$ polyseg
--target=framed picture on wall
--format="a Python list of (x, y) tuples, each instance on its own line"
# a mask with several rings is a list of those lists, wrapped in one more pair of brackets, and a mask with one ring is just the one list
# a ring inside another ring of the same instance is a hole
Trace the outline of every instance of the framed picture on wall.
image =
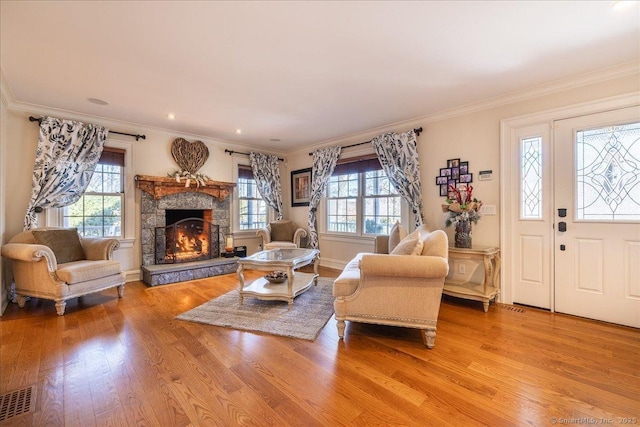
[(292, 206), (309, 206), (311, 188), (312, 168), (307, 168), (294, 171), (291, 172), (291, 194)]
[(469, 183), (473, 182), (472, 177), (473, 174), (461, 174), (460, 177), (459, 181), (462, 183)]
[(460, 162), (459, 167), (459, 171), (460, 175), (468, 174), (469, 173), (468, 168), (468, 162), (466, 161), (464, 162)]
[(459, 180), (460, 172), (459, 167), (455, 167), (451, 168), (452, 173), (451, 178), (455, 180)]
[(440, 196), (445, 196), (451, 198), (450, 187), (456, 188), (460, 184), (470, 184), (473, 180), (473, 175), (470, 171), (468, 161), (463, 161), (459, 158), (447, 159), (447, 168), (439, 168), (439, 176), (437, 176), (435, 184), (439, 187), (439, 192)]
[(446, 185), (448, 180), (448, 177), (446, 176), (438, 176), (440, 177), (436, 177), (436, 185)]

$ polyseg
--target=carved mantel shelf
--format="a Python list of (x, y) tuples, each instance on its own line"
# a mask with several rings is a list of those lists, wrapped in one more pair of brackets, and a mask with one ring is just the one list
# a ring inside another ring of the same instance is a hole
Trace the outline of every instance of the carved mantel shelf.
[(235, 183), (215, 181), (209, 180), (205, 181), (205, 186), (198, 186), (192, 181), (190, 187), (185, 187), (185, 181), (178, 183), (175, 178), (167, 177), (162, 177), (142, 175), (136, 175), (135, 179), (137, 187), (150, 194), (153, 198), (157, 200), (169, 195), (186, 192), (191, 192), (204, 193), (223, 201), (230, 195), (236, 185)]

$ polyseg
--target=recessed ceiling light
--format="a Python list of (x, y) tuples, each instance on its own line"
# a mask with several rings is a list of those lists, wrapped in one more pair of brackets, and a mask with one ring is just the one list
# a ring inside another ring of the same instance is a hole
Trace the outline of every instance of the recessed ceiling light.
[(110, 104), (108, 102), (100, 99), (94, 98), (88, 98), (88, 101), (97, 105), (102, 105), (102, 106)]
[(168, 112), (167, 117), (170, 120), (174, 120), (176, 118), (175, 114), (171, 113), (169, 113)]
[(236, 129), (235, 133), (237, 134), (241, 134), (242, 132), (242, 130), (238, 128), (239, 129)]
[(611, 4), (611, 8), (615, 11), (620, 11), (624, 9), (627, 9), (633, 5), (638, 3), (637, 1), (625, 0), (621, 0), (619, 1), (615, 1)]
[(282, 140), (277, 138), (276, 138), (272, 138), (268, 141), (275, 142), (279, 142)]

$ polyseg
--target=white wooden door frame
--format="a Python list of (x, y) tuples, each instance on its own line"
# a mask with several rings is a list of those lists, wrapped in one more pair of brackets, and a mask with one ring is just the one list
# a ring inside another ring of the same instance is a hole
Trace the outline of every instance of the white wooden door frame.
[[(512, 150), (519, 150), (517, 144), (513, 144), (515, 132), (518, 128), (546, 123), (551, 127), (554, 120), (559, 120), (632, 106), (640, 104), (640, 91), (602, 99), (522, 116), (504, 119), (500, 123), (500, 241), (502, 264), (500, 283), (501, 291), (501, 302), (508, 304), (513, 304), (513, 252), (516, 248), (513, 243), (513, 234), (511, 228), (512, 216), (520, 213), (511, 209), (513, 198), (518, 197), (519, 183), (511, 181), (514, 165), (512, 161)], [(554, 311), (554, 297), (552, 288), (551, 295), (551, 311)], [(554, 271), (553, 257), (550, 253), (551, 263), (551, 270)], [(551, 145), (553, 149), (553, 132), (550, 132)]]

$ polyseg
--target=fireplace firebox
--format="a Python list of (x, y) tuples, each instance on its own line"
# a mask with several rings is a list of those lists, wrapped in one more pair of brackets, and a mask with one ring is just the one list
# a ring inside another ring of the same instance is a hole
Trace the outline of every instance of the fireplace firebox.
[(212, 223), (202, 218), (192, 217), (178, 220), (167, 227), (156, 227), (155, 232), (155, 252), (156, 264), (163, 264), (189, 262), (215, 258), (220, 257), (219, 226)]

